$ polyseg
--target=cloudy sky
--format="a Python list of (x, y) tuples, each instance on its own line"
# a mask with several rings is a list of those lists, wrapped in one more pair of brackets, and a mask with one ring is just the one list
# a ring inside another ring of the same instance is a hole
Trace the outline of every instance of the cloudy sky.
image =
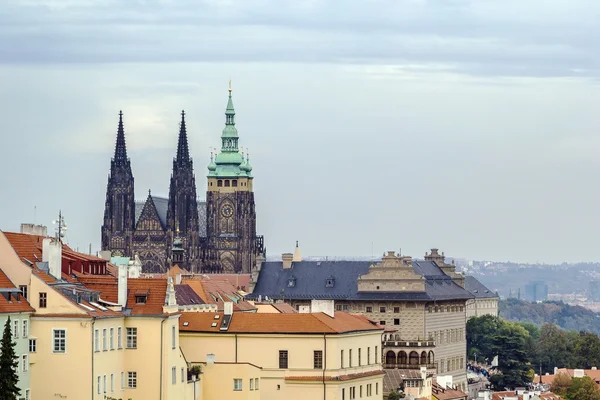
[(433, 246), (455, 257), (532, 262), (599, 261), (600, 191), (600, 61), (600, 3), (596, 0), (110, 0), (2, 0), (0, 7), (0, 154), (2, 160), (0, 214), (1, 230), (16, 231), (22, 221), (50, 225), (61, 208), (69, 225), (68, 240), (73, 247), (99, 249), (106, 184), (120, 108), (124, 113), (127, 143), (135, 177), (137, 198), (144, 199), (149, 188), (157, 195), (167, 193), (172, 158), (175, 154), (180, 110), (185, 108), (198, 185), (203, 198), (210, 147), (220, 147), (228, 80), (232, 78), (241, 144), (249, 148), (254, 168), (259, 233), (264, 234), (270, 255), (290, 250), (298, 239), (305, 255), (369, 256), (393, 249), (417, 257)]

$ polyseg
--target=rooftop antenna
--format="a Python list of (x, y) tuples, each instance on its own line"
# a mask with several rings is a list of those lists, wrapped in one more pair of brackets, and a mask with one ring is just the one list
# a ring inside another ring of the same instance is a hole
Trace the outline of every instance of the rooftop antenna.
[(61, 210), (59, 210), (59, 215), (58, 219), (53, 221), (53, 224), (57, 225), (56, 232), (56, 240), (62, 243), (62, 241), (65, 237), (66, 236), (67, 226), (64, 220)]
[(37, 207), (35, 204), (34, 207), (34, 226), (36, 223)]

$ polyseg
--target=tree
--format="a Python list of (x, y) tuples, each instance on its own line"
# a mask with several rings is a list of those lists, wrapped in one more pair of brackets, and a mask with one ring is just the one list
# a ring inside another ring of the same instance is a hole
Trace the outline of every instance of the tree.
[(18, 365), (18, 360), (16, 356), (12, 339), (11, 321), (9, 316), (4, 326), (4, 330), (0, 346), (0, 400), (16, 400), (18, 395), (20, 394), (20, 390), (17, 385), (18, 381), (17, 369)]
[(572, 385), (572, 378), (567, 374), (562, 372), (557, 374), (554, 378), (552, 382), (551, 388), (550, 390), (554, 393), (561, 396), (565, 397), (567, 393)]
[(570, 400), (600, 400), (600, 390), (594, 380), (587, 376), (580, 378), (572, 378), (572, 384), (567, 393), (566, 398)]

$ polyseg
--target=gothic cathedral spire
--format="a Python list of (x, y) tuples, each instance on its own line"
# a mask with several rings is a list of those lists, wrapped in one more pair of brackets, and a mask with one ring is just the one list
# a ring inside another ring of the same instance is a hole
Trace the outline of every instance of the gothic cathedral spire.
[(181, 115), (181, 119), (177, 150), (176, 157), (176, 161), (179, 165), (190, 162), (190, 157), (188, 143), (186, 126), (185, 119), (185, 111), (182, 110)]
[(185, 258), (179, 266), (194, 271), (197, 267), (200, 260), (199, 253), (199, 217), (193, 162), (189, 150), (185, 117), (186, 112), (182, 111), (176, 156), (173, 161), (173, 169), (170, 183), (167, 216), (167, 244), (168, 258), (172, 260), (172, 250), (177, 231), (181, 234), (182, 245), (185, 251)]
[(105, 206), (104, 221), (101, 232), (102, 250), (111, 250), (113, 255), (126, 256), (131, 256), (131, 244), (135, 221), (134, 180), (130, 162), (127, 153), (123, 123), (123, 114), (120, 110), (114, 156), (111, 160), (111, 165), (108, 179)]
[(115, 153), (113, 159), (117, 165), (123, 165), (128, 162), (126, 146), (124, 130), (123, 123), (123, 114), (121, 110), (119, 113), (119, 119), (115, 149)]

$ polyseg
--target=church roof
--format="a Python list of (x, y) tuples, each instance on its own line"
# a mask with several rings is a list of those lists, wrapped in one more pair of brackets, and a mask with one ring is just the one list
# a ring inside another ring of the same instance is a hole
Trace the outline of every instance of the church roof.
[[(167, 222), (168, 198), (151, 195), (152, 199), (155, 205), (160, 221), (163, 226), (167, 226)], [(206, 202), (198, 202), (199, 225), (199, 229), (200, 237), (206, 237)], [(135, 201), (135, 224), (137, 225), (139, 219), (147, 199), (143, 201)]]
[[(412, 260), (413, 271), (425, 279), (425, 291), (394, 291), (386, 292), (382, 291), (364, 292), (358, 292), (358, 278), (368, 273), (371, 262), (366, 261), (308, 261), (294, 262), (291, 268), (284, 269), (282, 262), (267, 262), (263, 263), (254, 291), (245, 297), (252, 299), (257, 299), (258, 295), (275, 299), (322, 299), (376, 301), (423, 301), (468, 299), (474, 297), (457, 284), (432, 261), (418, 261)], [(331, 279), (333, 284), (325, 284)], [(289, 284), (293, 279), (293, 285)]]
[(479, 281), (475, 277), (471, 276), (465, 276), (465, 289), (472, 294), (476, 298), (494, 298), (498, 297), (497, 295), (486, 287)]

